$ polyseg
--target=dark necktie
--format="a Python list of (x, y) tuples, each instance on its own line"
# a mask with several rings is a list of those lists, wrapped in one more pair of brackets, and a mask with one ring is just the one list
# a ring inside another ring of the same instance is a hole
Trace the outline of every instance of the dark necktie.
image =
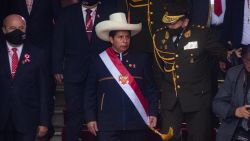
[(16, 48), (12, 48), (12, 51), (13, 53), (11, 58), (12, 64), (11, 68), (12, 66), (12, 73), (11, 71), (12, 77), (14, 80), (14, 76), (15, 76), (18, 64), (18, 60), (17, 49)]
[(220, 16), (222, 13), (222, 5), (221, 0), (214, 0), (214, 11), (215, 15)]
[(87, 14), (86, 15), (86, 27), (85, 25), (86, 29), (86, 30), (89, 41), (91, 40), (93, 25), (93, 19), (91, 15), (92, 11), (91, 9), (86, 9)]

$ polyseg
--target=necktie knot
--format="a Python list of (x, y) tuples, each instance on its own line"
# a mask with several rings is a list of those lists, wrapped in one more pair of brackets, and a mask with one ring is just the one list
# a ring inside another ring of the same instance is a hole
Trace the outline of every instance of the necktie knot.
[(12, 48), (13, 53), (16, 53), (17, 52), (17, 48)]
[(86, 9), (87, 15), (91, 15), (92, 11), (91, 9)]

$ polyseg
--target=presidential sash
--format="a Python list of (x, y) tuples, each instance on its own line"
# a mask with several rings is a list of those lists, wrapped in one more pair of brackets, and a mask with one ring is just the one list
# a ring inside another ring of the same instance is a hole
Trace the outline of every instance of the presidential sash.
[(148, 113), (147, 115), (148, 108), (148, 104), (143, 95), (139, 87), (133, 77), (122, 63), (115, 53), (112, 49), (113, 48), (109, 48), (100, 54), (99, 55), (101, 59), (113, 77), (126, 94), (129, 98), (133, 104), (136, 108), (142, 118), (147, 125), (148, 125)]

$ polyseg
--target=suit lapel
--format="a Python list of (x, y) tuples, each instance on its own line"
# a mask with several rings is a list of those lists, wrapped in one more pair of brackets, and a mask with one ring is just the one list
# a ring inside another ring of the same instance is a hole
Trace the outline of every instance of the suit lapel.
[[(33, 0), (32, 9), (31, 8), (30, 16), (33, 14), (37, 6), (38, 6), (39, 0)], [(27, 11), (28, 11), (28, 10), (27, 9)]]
[(236, 92), (238, 97), (239, 103), (241, 105), (245, 104), (244, 103), (245, 91), (244, 85), (246, 77), (245, 79), (246, 76), (245, 75), (244, 69), (241, 70), (239, 75), (240, 75), (237, 83), (237, 87), (235, 88), (237, 88)]
[[(80, 6), (76, 8), (74, 12), (74, 14), (77, 16), (71, 18), (75, 18), (71, 20), (77, 22), (75, 23), (77, 28), (76, 30), (80, 30), (83, 31), (78, 33), (81, 33), (80, 37), (82, 37), (82, 40), (88, 40), (87, 34), (86, 30), (85, 23), (83, 16), (82, 8), (81, 4), (78, 5)], [(80, 28), (80, 29), (78, 28), (79, 26)], [(75, 19), (77, 20), (74, 20)]]
[(20, 0), (20, 5), (22, 6), (20, 6), (23, 10), (24, 11), (26, 12), (24, 13), (25, 15), (25, 17), (29, 17), (30, 14), (29, 14), (26, 2), (26, 0), (22, 0), (21, 2)]
[(9, 59), (7, 46), (5, 42), (2, 44), (3, 46), (0, 57), (1, 57), (1, 61), (0, 59), (3, 69), (4, 76), (5, 76), (9, 79), (7, 80), (12, 80), (11, 74), (10, 65)]

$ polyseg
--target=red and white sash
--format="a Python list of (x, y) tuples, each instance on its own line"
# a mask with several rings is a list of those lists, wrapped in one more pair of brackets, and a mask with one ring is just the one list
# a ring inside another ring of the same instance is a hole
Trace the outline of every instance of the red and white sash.
[(111, 48), (109, 48), (100, 54), (99, 55), (101, 59), (111, 74), (117, 82), (119, 85), (127, 95), (136, 108), (139, 113), (146, 124), (148, 124), (148, 113), (147, 115), (148, 108), (148, 104), (143, 95), (139, 87), (133, 77), (122, 63), (115, 53)]

